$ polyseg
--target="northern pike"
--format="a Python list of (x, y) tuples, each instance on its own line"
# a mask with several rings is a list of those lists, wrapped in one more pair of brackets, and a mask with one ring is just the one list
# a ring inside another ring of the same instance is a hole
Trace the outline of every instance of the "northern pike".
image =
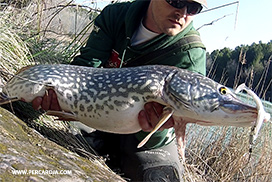
[(48, 113), (72, 120), (79, 121), (92, 128), (107, 132), (123, 134), (135, 133), (141, 130), (138, 121), (138, 114), (144, 107), (145, 103), (155, 101), (165, 106), (164, 110), (159, 123), (156, 127), (144, 141), (139, 144), (140, 148), (149, 138), (169, 117), (173, 116), (174, 120), (174, 127), (177, 140), (181, 147), (180, 150), (181, 155), (184, 156), (185, 129), (187, 123), (194, 123), (202, 125), (215, 126), (253, 126), (258, 115), (258, 109), (245, 103), (238, 99), (232, 91), (226, 87), (202, 75), (191, 71), (169, 66), (155, 65), (126, 68), (97, 68), (69, 65), (56, 64), (58, 65), (39, 65), (28, 68), (17, 74), (2, 87), (0, 105), (11, 101), (20, 100), (31, 102), (35, 97), (44, 95), (48, 89), (52, 89), (56, 92), (59, 104), (63, 111), (52, 111)]

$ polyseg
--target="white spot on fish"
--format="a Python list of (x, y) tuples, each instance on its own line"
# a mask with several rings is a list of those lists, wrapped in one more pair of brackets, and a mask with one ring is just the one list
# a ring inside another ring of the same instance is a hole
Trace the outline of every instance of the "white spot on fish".
[(128, 86), (129, 89), (132, 88), (133, 84), (131, 82)]
[[(66, 82), (68, 81), (67, 77), (63, 77), (63, 81)], [(43, 75), (42, 74), (42, 76), (43, 76)]]
[(140, 85), (136, 84), (132, 86), (134, 87), (133, 88), (135, 89)]
[(159, 88), (157, 86), (153, 86), (149, 88), (152, 90), (157, 90)]
[(111, 93), (116, 93), (117, 90), (114, 88), (112, 88), (111, 91)]
[(121, 89), (120, 87), (118, 91), (120, 92), (124, 92), (123, 93), (127, 91), (127, 89), (125, 89), (121, 87)]
[(99, 96), (106, 95), (109, 93), (106, 91), (100, 91)]
[(97, 95), (97, 90), (93, 89), (91, 89), (89, 90), (95, 94), (93, 95)]
[(140, 88), (141, 90), (148, 86), (151, 82), (152, 84), (152, 80), (147, 80), (145, 84), (143, 84)]

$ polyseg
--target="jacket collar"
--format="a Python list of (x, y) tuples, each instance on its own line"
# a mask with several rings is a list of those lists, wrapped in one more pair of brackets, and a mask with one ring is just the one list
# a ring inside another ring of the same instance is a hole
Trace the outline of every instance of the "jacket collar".
[[(129, 8), (125, 18), (126, 37), (131, 38), (133, 34), (139, 26), (142, 19), (145, 15), (147, 11), (150, 1), (151, 0), (137, 0), (133, 2), (132, 2), (130, 7)], [(161, 39), (161, 38), (164, 39), (171, 41), (176, 41), (178, 40), (185, 35), (191, 30), (193, 29), (193, 23), (191, 22), (184, 30), (175, 36), (170, 36), (163, 34), (159, 35), (158, 38)]]
[(151, 0), (137, 0), (133, 2), (129, 8), (125, 18), (125, 23), (126, 33), (127, 37), (131, 38), (133, 34), (139, 26), (142, 19), (145, 15), (147, 11), (150, 1)]

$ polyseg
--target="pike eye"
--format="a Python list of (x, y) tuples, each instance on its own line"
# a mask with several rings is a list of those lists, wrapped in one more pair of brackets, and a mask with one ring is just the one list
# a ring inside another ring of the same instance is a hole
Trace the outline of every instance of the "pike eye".
[(225, 95), (227, 94), (227, 88), (225, 87), (220, 87), (219, 90), (220, 94)]

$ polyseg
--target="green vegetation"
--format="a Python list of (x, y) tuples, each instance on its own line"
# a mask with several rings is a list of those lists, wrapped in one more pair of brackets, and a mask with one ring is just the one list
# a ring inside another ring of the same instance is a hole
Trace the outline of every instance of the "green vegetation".
[[(0, 1), (8, 4), (0, 6), (0, 69), (13, 74), (26, 65), (41, 64), (68, 63), (78, 52), (79, 48), (85, 43), (92, 26), (94, 17), (100, 12), (94, 8), (82, 7), (75, 6), (71, 1), (32, 0), (24, 1), (14, 0), (12, 1)], [(186, 152), (185, 173), (184, 177), (186, 181), (230, 181), (271, 181), (272, 177), (272, 128), (271, 123), (266, 123), (262, 129), (259, 137), (253, 148), (253, 152), (250, 161), (248, 156), (249, 142), (248, 143), (250, 128), (222, 127), (204, 127), (192, 125), (187, 129), (188, 141)], [(245, 82), (262, 97), (271, 100), (271, 70), (272, 41), (266, 44), (260, 42), (257, 44), (239, 46), (234, 50), (226, 48), (214, 51), (208, 55), (208, 76), (230, 87), (235, 87), (241, 83)], [(30, 126), (34, 128), (46, 137), (72, 151), (78, 153), (82, 156), (89, 157), (92, 151), (88, 145), (72, 135), (75, 129), (68, 123), (59, 121), (55, 121), (50, 117), (44, 116), (39, 112), (31, 110), (31, 106), (21, 103), (17, 103), (7, 107)], [(11, 75), (0, 76), (0, 83), (4, 83)], [(0, 154), (7, 151), (7, 147), (0, 143)], [(41, 149), (40, 154), (45, 153)]]
[(216, 50), (209, 54), (208, 55), (208, 66), (209, 64), (208, 76), (212, 77), (216, 81), (223, 83), (229, 87), (233, 87), (236, 88), (240, 83), (245, 83), (257, 93), (262, 98), (271, 101), (272, 99), (272, 66), (271, 62), (272, 56), (272, 40), (266, 44), (261, 42), (248, 45), (242, 45), (237, 47), (233, 50), (226, 48), (220, 50)]

